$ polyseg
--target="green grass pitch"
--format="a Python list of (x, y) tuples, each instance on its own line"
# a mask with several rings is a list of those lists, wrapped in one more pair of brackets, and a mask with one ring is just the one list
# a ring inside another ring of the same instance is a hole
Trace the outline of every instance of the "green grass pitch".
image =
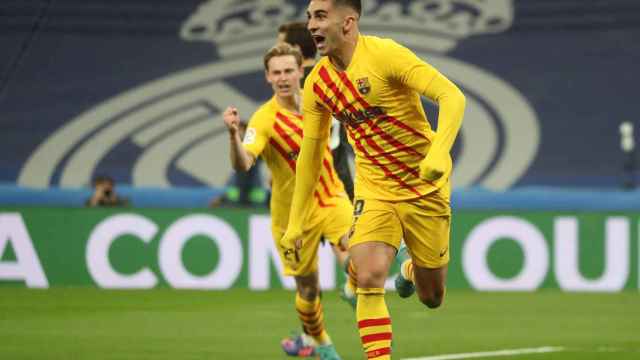
[[(63, 288), (47, 290), (33, 290), (0, 286), (0, 359), (10, 360), (37, 359), (137, 360), (152, 359), (184, 360), (235, 359), (286, 359), (279, 347), (280, 338), (299, 327), (293, 307), (293, 293), (281, 290), (250, 292), (246, 290), (216, 291), (179, 291), (164, 289), (145, 291), (113, 291), (79, 288)], [(450, 291), (442, 308), (434, 311), (423, 307), (415, 297), (403, 301), (390, 291), (386, 296), (393, 320), (394, 340), (394, 359), (415, 358), (444, 354), (453, 354), (551, 346), (564, 347), (562, 352), (483, 358), (510, 359), (625, 360), (640, 359), (640, 294), (633, 292), (614, 294), (572, 294), (555, 291), (542, 291), (535, 293), (480, 293), (468, 291)], [(344, 360), (363, 358), (355, 325), (355, 313), (332, 292), (325, 292), (323, 298), (327, 327)]]

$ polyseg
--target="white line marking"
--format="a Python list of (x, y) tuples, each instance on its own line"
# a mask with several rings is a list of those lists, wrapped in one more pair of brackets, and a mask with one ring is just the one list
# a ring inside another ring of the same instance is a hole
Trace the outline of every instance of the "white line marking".
[(462, 353), (430, 356), (417, 358), (406, 358), (402, 360), (445, 360), (464, 359), (475, 358), (490, 357), (505, 356), (529, 354), (540, 353), (547, 353), (564, 351), (564, 347), (557, 347), (545, 346), (547, 347), (530, 348), (514, 349), (485, 352)]

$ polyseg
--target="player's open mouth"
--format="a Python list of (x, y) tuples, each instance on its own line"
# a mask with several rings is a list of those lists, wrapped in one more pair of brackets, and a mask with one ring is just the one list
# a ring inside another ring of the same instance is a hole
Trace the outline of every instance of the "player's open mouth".
[(313, 38), (317, 48), (321, 48), (324, 47), (325, 41), (325, 37), (323, 36), (317, 35), (313, 35)]

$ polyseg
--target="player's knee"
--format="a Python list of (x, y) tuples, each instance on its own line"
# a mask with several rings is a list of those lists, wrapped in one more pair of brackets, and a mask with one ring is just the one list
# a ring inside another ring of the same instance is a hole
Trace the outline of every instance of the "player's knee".
[(386, 279), (387, 275), (385, 271), (381, 269), (374, 269), (376, 268), (358, 271), (357, 276), (357, 281), (358, 287), (363, 288), (372, 288), (383, 287)]
[(440, 307), (443, 302), (444, 298), (444, 290), (437, 289), (439, 290), (424, 292), (419, 292), (418, 295), (421, 302), (430, 309), (434, 309)]

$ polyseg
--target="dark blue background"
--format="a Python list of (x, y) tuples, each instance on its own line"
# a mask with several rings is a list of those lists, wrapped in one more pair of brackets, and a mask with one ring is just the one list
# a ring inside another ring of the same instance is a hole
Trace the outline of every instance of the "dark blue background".
[[(533, 106), (541, 123), (541, 143), (536, 159), (517, 185), (541, 185), (618, 187), (622, 182), (623, 156), (619, 146), (618, 126), (623, 121), (631, 121), (639, 126), (637, 84), (640, 77), (640, 1), (604, 1), (532, 0), (515, 2), (515, 18), (513, 27), (505, 33), (472, 37), (463, 41), (448, 55), (488, 70), (516, 87)], [(73, 117), (107, 99), (131, 88), (173, 72), (210, 62), (216, 58), (215, 49), (208, 43), (183, 41), (177, 34), (181, 24), (201, 2), (197, 1), (119, 0), (2, 0), (0, 7), (0, 182), (13, 183), (28, 157), (44, 139)], [(104, 169), (126, 182), (126, 164), (110, 160)], [(249, 85), (257, 90), (248, 93), (261, 100), (270, 96), (266, 84), (256, 86), (252, 81)], [(194, 185), (186, 178), (173, 173), (176, 185)]]

